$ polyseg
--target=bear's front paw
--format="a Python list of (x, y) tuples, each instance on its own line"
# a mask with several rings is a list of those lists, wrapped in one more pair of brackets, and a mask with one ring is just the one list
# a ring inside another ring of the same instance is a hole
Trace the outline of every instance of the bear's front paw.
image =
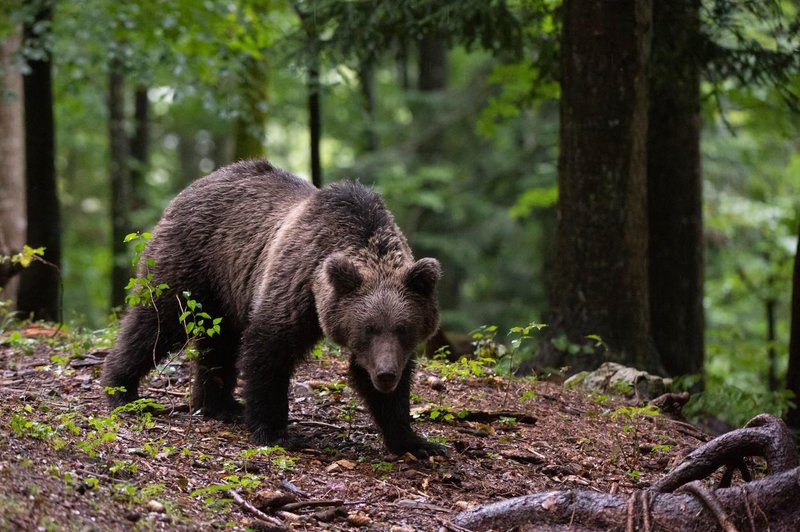
[(207, 405), (200, 407), (205, 417), (226, 422), (233, 422), (241, 420), (243, 418), (244, 408), (242, 404), (234, 400), (220, 404), (214, 405), (205, 404)]
[(419, 459), (423, 459), (434, 456), (447, 456), (447, 448), (443, 445), (425, 440), (419, 437), (411, 440), (396, 443), (389, 447), (392, 452), (399, 455), (405, 454), (407, 452)]
[(251, 441), (258, 446), (278, 446), (286, 450), (296, 451), (307, 447), (306, 443), (304, 439), (296, 436), (289, 436), (286, 430), (272, 430), (265, 427), (260, 427), (252, 431)]

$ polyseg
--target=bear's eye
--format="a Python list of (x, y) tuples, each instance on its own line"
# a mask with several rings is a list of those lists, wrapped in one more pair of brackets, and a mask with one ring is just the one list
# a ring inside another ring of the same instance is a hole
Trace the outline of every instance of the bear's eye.
[(372, 325), (368, 325), (365, 327), (365, 331), (367, 335), (374, 335), (378, 332), (376, 327)]
[(395, 333), (399, 336), (404, 337), (408, 334), (410, 329), (407, 325), (398, 325), (395, 329)]

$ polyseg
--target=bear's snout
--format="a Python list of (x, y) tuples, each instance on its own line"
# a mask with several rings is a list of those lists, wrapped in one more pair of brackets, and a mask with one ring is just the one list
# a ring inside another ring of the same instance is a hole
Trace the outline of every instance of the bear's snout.
[(385, 371), (378, 371), (373, 379), (373, 383), (378, 390), (387, 393), (394, 391), (398, 383), (399, 375), (394, 371)]

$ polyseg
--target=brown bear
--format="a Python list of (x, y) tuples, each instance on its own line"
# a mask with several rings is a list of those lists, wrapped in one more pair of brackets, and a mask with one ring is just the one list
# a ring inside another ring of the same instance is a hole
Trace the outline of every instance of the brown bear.
[(324, 335), (349, 353), (351, 382), (367, 404), (389, 450), (399, 454), (409, 452), (419, 457), (443, 453), (445, 449), (416, 435), (410, 425), (409, 396), (413, 373), (415, 345), (427, 340), (437, 330), (439, 315), (434, 289), (441, 274), (439, 263), (430, 257), (414, 261), (409, 245), (378, 195), (356, 183), (342, 181), (320, 189), (266, 162), (255, 160), (232, 164), (194, 182), (169, 203), (144, 252), (140, 275), (152, 273), (154, 282), (169, 285), (153, 305), (132, 307), (122, 320), (118, 338), (104, 365), (103, 385), (126, 390), (107, 396), (114, 406), (137, 399), (139, 380), (187, 340), (179, 318), (179, 295), (186, 290), (212, 317), (223, 317), (220, 335), (198, 341), (199, 357), (192, 396), (193, 405), (212, 418), (234, 418), (242, 408), (232, 396), (237, 380), (237, 363), (244, 381), (245, 418), (255, 444), (294, 446), (298, 443), (287, 435), (289, 382), (295, 366)]

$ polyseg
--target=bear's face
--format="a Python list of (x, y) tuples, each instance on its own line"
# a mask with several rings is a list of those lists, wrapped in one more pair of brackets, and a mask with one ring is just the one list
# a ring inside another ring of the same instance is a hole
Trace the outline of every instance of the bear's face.
[(441, 274), (439, 263), (434, 259), (421, 259), (409, 267), (399, 269), (390, 274), (370, 278), (363, 276), (353, 262), (341, 253), (327, 259), (324, 266), (326, 289), (316, 291), (317, 309), (323, 331), (333, 341), (350, 351), (353, 362), (367, 371), (376, 390), (387, 393), (394, 391), (417, 345), (431, 337), (438, 326), (438, 309), (434, 293), (436, 284)]

